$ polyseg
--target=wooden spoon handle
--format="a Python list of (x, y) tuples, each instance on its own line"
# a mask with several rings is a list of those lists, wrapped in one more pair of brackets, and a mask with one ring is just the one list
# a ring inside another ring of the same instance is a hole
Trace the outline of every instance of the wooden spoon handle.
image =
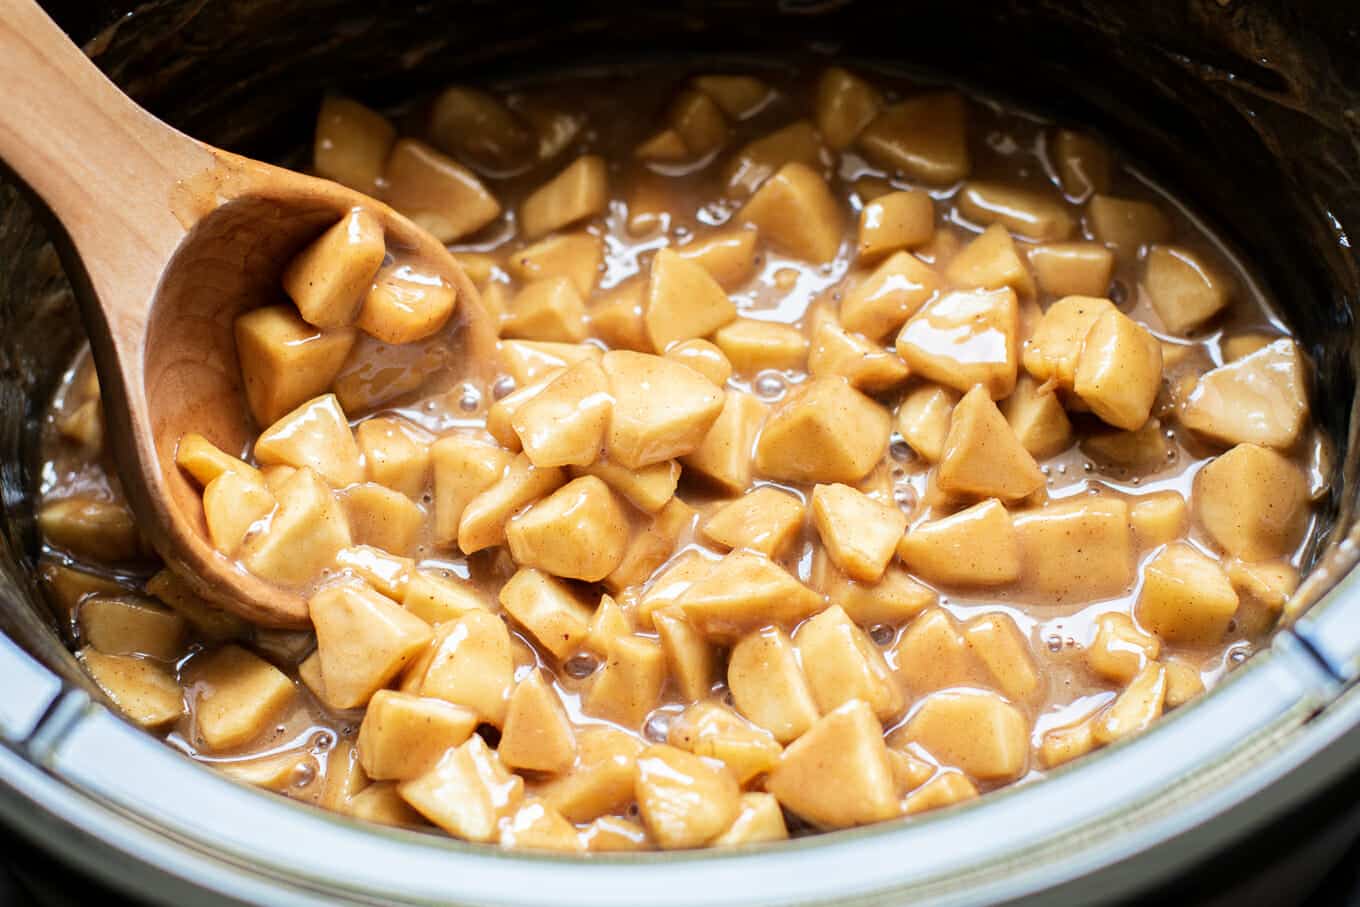
[(0, 159), (54, 215), (79, 258), (88, 279), (102, 304), (116, 300), (121, 311), (104, 313), (114, 334), (143, 325), (161, 270), (187, 231), (172, 211), (171, 198), (178, 182), (212, 165), (209, 149), (167, 126), (136, 105), (99, 71), (33, 0), (0, 0), (0, 141)]

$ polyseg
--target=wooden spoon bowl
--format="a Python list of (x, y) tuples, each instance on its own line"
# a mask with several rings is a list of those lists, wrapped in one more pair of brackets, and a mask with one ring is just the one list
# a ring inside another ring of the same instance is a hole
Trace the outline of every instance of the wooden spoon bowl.
[(475, 289), (456, 261), (438, 241), (384, 204), (340, 185), (239, 157), (184, 136), (135, 105), (101, 74), (31, 0), (0, 0), (0, 83), (8, 87), (0, 106), (0, 157), (54, 217), (59, 249), (76, 292), (101, 385), (107, 437), (131, 508), (158, 553), (202, 596), (260, 625), (279, 627), (307, 626), (307, 604), (302, 595), (254, 576), (209, 545), (199, 491), (175, 464), (176, 447), (185, 433), (198, 432), (229, 452), (243, 452), (259, 431), (245, 402), (233, 331), (234, 318), (248, 309), (286, 301), (280, 281), (284, 267), (297, 252), (355, 207), (364, 207), (382, 223), (389, 249), (450, 278), (459, 296), (455, 316), (440, 334), (455, 365), (440, 381), (449, 386), (465, 378), (481, 380), (495, 353), (495, 336)]

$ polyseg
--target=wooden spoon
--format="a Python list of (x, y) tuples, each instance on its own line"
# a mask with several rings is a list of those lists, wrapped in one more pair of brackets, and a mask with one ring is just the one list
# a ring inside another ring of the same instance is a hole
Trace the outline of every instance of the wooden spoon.
[(240, 311), (281, 301), (280, 275), (291, 256), (358, 205), (381, 221), (389, 244), (416, 261), (433, 265), (456, 284), (458, 311), (446, 334), (469, 373), (479, 373), (494, 356), (495, 339), (471, 282), (445, 247), (384, 204), (337, 184), (250, 160), (205, 145), (171, 128), (136, 105), (105, 77), (32, 0), (0, 0), (0, 158), (53, 216), (55, 240), (76, 293), (100, 381), (109, 443), (133, 513), (158, 552), (199, 594), (257, 624), (279, 627), (306, 627), (309, 613), (303, 596), (253, 576), (208, 544), (199, 492), (175, 465), (175, 450), (182, 435), (195, 430), (230, 452), (242, 451), (258, 432), (244, 403), (232, 325)]

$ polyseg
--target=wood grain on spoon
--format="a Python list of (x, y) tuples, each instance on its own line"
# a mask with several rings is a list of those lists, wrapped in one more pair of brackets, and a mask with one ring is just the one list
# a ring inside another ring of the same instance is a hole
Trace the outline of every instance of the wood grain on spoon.
[(435, 239), (383, 204), (338, 185), (243, 158), (205, 145), (165, 125), (122, 94), (31, 0), (0, 0), (0, 83), (7, 89), (0, 103), (0, 159), (53, 216), (55, 235), (77, 295), (99, 376), (110, 443), (130, 506), (159, 554), (203, 596), (258, 624), (283, 627), (307, 625), (306, 599), (250, 574), (208, 544), (200, 496), (174, 463), (176, 445), (186, 432), (199, 432), (228, 451), (241, 451), (257, 433), (243, 398), (232, 325), (239, 312), (283, 300), (279, 277), (291, 257), (349, 210), (362, 205), (382, 221), (389, 246), (448, 275), (458, 289), (458, 313), (445, 331), (470, 372), (494, 358), (495, 338), (471, 283), (451, 255)]

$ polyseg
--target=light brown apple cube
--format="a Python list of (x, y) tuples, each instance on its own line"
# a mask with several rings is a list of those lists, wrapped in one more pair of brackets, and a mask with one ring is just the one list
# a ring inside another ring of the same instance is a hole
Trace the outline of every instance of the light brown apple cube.
[(829, 556), (838, 568), (853, 579), (865, 582), (874, 582), (881, 578), (907, 526), (907, 516), (896, 506), (881, 503), (844, 484), (820, 484), (814, 487), (811, 499), (813, 522)]
[(828, 157), (818, 131), (809, 121), (799, 120), (750, 142), (737, 151), (724, 166), (722, 178), (727, 196), (735, 198), (743, 198), (751, 195), (780, 168), (791, 162), (797, 162), (815, 171), (824, 171)]
[(903, 362), (892, 352), (870, 342), (861, 335), (849, 333), (829, 316), (816, 321), (808, 356), (807, 367), (809, 375), (814, 378), (839, 376), (848, 380), (852, 387), (867, 393), (877, 393), (897, 387), (907, 379), (909, 371)]
[(291, 260), (282, 276), (282, 285), (305, 321), (319, 328), (342, 328), (354, 321), (381, 266), (386, 252), (382, 226), (372, 213), (356, 207)]
[(387, 690), (380, 690), (373, 696), (366, 709), (359, 731), (357, 746), (364, 771), (373, 780), (408, 780), (424, 774), (433, 768), (447, 751), (464, 743), (474, 731), (479, 717), (470, 710), (440, 700)]
[(638, 852), (652, 849), (652, 844), (646, 830), (639, 824), (628, 819), (605, 815), (594, 820), (584, 829), (580, 830), (579, 835), (587, 851), (604, 853), (617, 852)]
[(702, 265), (667, 247), (657, 251), (652, 261), (643, 306), (644, 326), (653, 349), (664, 352), (671, 344), (708, 335), (736, 318), (736, 308), (723, 289)]
[(672, 344), (664, 354), (664, 358), (688, 366), (706, 377), (715, 385), (722, 388), (733, 373), (732, 363), (717, 345), (707, 340), (695, 338)]
[(1288, 562), (1280, 560), (1260, 563), (1249, 563), (1234, 559), (1227, 563), (1225, 570), (1234, 589), (1239, 594), (1239, 609), (1236, 619), (1238, 628), (1251, 635), (1265, 632), (1274, 627), (1298, 587), (1300, 578), (1298, 569)]
[(609, 643), (615, 638), (632, 635), (633, 631), (632, 621), (614, 598), (607, 594), (602, 596), (591, 617), (586, 645), (597, 653), (606, 654)]
[(778, 742), (785, 743), (797, 739), (807, 731), (818, 718), (819, 712), (793, 643), (784, 631), (776, 627), (766, 627), (738, 640), (730, 652), (727, 671), (727, 684), (737, 710), (754, 724), (770, 732)]
[(465, 555), (504, 543), (506, 537), (506, 526), (511, 517), (526, 506), (560, 487), (566, 480), (565, 471), (557, 467), (541, 468), (535, 467), (522, 452), (506, 467), (502, 476), (470, 500), (463, 509), (458, 528), (458, 544)]
[(578, 852), (584, 849), (584, 845), (574, 825), (566, 820), (561, 814), (538, 798), (527, 798), (515, 812), (501, 822), (499, 844), (504, 849), (566, 853)]
[(1044, 486), (1045, 479), (1033, 457), (1026, 449), (985, 388), (979, 385), (967, 393), (953, 409), (950, 426), (936, 473), (939, 490), (947, 494), (968, 498), (997, 498), (1007, 501), (1021, 500)]
[(385, 186), (383, 197), (390, 204), (445, 245), (476, 232), (500, 216), (502, 207), (474, 173), (447, 156), (417, 140), (406, 138), (397, 141), (388, 158), (384, 174)]
[(777, 765), (782, 748), (770, 732), (752, 724), (729, 709), (716, 703), (700, 701), (691, 706), (671, 722), (667, 742), (671, 745), (695, 754), (723, 762), (742, 785)]
[(393, 263), (383, 267), (372, 281), (357, 317), (356, 326), (370, 336), (385, 343), (396, 345), (413, 343), (436, 334), (447, 324), (455, 309), (458, 299), (456, 289), (446, 277), (436, 272), (406, 264)]
[(993, 499), (982, 502), (950, 516), (919, 524), (907, 532), (898, 545), (898, 553), (909, 570), (932, 582), (948, 585), (987, 587), (1005, 585), (1019, 579), (1021, 572), (1021, 551), (1019, 538), (1009, 514), (999, 501)]
[(652, 627), (652, 617), (655, 611), (676, 606), (683, 595), (700, 580), (710, 573), (717, 562), (694, 548), (689, 548), (681, 552), (666, 564), (663, 570), (652, 579), (638, 603), (634, 618), (643, 629)]
[(381, 114), (349, 98), (327, 95), (322, 101), (317, 119), (313, 151), (313, 170), (319, 176), (341, 183), (366, 194), (374, 194), (387, 157), (396, 136), (395, 127)]
[(548, 277), (530, 283), (515, 295), (501, 320), (500, 329), (502, 336), (524, 340), (569, 343), (579, 343), (587, 337), (586, 310), (582, 298), (568, 277)]
[(968, 150), (965, 100), (955, 92), (918, 95), (887, 107), (859, 133), (857, 144), (870, 161), (887, 170), (901, 172), (911, 179), (934, 185), (947, 185), (967, 177), (971, 166)]
[(1062, 603), (1086, 602), (1114, 597), (1128, 589), (1135, 577), (1134, 548), (1127, 502), (1122, 499), (1107, 495), (1083, 496), (1057, 501), (1040, 509), (1016, 515), (1013, 525), (1020, 543), (1023, 565), (1023, 584), (1028, 589)]
[(934, 777), (906, 796), (901, 803), (902, 815), (913, 815), (954, 805), (977, 797), (979, 793), (976, 787), (965, 775), (957, 771), (944, 770), (936, 773)]
[(1218, 564), (1188, 544), (1183, 542), (1168, 545), (1144, 567), (1144, 577), (1135, 612), (1139, 622), (1168, 643), (1191, 645), (1213, 645), (1221, 640), (1238, 609), (1239, 599), (1228, 578)]
[(1017, 250), (1010, 233), (1000, 224), (994, 224), (962, 248), (945, 269), (945, 275), (949, 282), (959, 288), (999, 289), (1008, 286), (1018, 294), (1031, 297), (1035, 294), (1034, 280)]
[(846, 291), (840, 305), (839, 315), (841, 324), (849, 331), (861, 333), (871, 340), (878, 341), (899, 328), (935, 295), (940, 286), (940, 279), (933, 269), (909, 252), (900, 251), (887, 258), (871, 273)]
[(797, 161), (786, 164), (764, 183), (736, 214), (735, 222), (755, 224), (768, 243), (778, 251), (814, 264), (827, 263), (834, 259), (840, 248), (843, 231), (843, 214), (839, 203), (820, 173)]
[(710, 842), (711, 846), (718, 847), (735, 846), (786, 840), (788, 832), (778, 801), (773, 795), (766, 793), (745, 793), (740, 797), (738, 814), (726, 831)]
[(833, 377), (809, 380), (788, 396), (768, 419), (756, 446), (755, 466), (759, 472), (772, 478), (798, 482), (859, 482), (884, 456), (891, 428), (891, 417), (880, 405), (852, 388), (845, 379)]
[(588, 298), (595, 287), (604, 258), (604, 244), (601, 238), (586, 232), (575, 232), (547, 238), (513, 253), (506, 259), (506, 266), (511, 275), (525, 284), (560, 277), (567, 278), (581, 298)]
[(346, 572), (366, 582), (383, 595), (398, 601), (403, 600), (410, 578), (415, 571), (415, 561), (410, 558), (395, 556), (384, 550), (369, 546), (357, 545), (342, 549), (336, 555), (335, 568), (342, 573)]
[(965, 623), (962, 628), (962, 634), (972, 654), (987, 669), (996, 688), (1012, 701), (1022, 703), (1032, 700), (1040, 690), (1040, 679), (1030, 644), (1011, 617), (1003, 613), (979, 615)]
[(1248, 355), (1205, 373), (1183, 405), (1180, 416), (1182, 423), (1196, 432), (1224, 444), (1252, 443), (1287, 450), (1296, 443), (1306, 423), (1309, 409), (1307, 394), (1307, 370), (1297, 345), (1291, 339), (1280, 339)]
[(487, 610), (491, 605), (475, 585), (454, 575), (421, 570), (416, 570), (410, 574), (402, 601), (404, 608), (433, 626), (459, 617), (471, 610)]
[(1069, 446), (1072, 440), (1072, 426), (1057, 394), (1040, 386), (1029, 374), (1020, 374), (1014, 393), (1003, 402), (1002, 412), (1022, 447), (1034, 458), (1042, 459), (1054, 456)]
[(1154, 417), (1134, 431), (1095, 431), (1081, 440), (1081, 450), (1099, 463), (1113, 465), (1129, 471), (1154, 472), (1164, 468), (1169, 461), (1172, 449), (1161, 421)]
[(588, 466), (598, 458), (603, 448), (612, 409), (607, 377), (596, 361), (584, 360), (563, 371), (538, 393), (515, 409), (511, 423), (528, 459), (537, 467)]
[(666, 128), (654, 134), (636, 147), (633, 153), (637, 158), (650, 161), (683, 161), (689, 154), (683, 138), (678, 131), (672, 128)]
[[(54, 559), (44, 558), (38, 562), (37, 577), (45, 599), (52, 608), (58, 620), (67, 625), (74, 619), (80, 602), (93, 595), (122, 596), (134, 591), (125, 583), (60, 563)], [(161, 585), (164, 581), (157, 575), (146, 584), (163, 592)], [(159, 599), (159, 595), (147, 588), (148, 594)]]
[(665, 744), (658, 744), (647, 748), (637, 756), (635, 794), (643, 820), (651, 835), (663, 847), (677, 849), (703, 846), (725, 831), (737, 817), (740, 810), (740, 788), (731, 773), (723, 766)]
[(592, 475), (573, 480), (507, 523), (506, 540), (512, 555), (519, 564), (543, 570), (553, 575), (593, 582), (601, 581), (622, 562), (631, 531), (628, 515), (607, 484)]
[(1173, 231), (1172, 223), (1157, 206), (1149, 202), (1120, 198), (1097, 193), (1088, 202), (1086, 214), (1087, 228), (1095, 240), (1113, 248), (1116, 254), (1122, 257), (1134, 257), (1143, 246), (1170, 241)]
[(720, 149), (727, 139), (728, 132), (725, 118), (720, 108), (705, 92), (687, 89), (679, 95), (668, 112), (667, 121), (672, 129), (679, 135), (689, 158), (705, 157)]
[(578, 752), (576, 762), (570, 771), (537, 787), (535, 792), (572, 822), (587, 822), (627, 806), (634, 800), (635, 763), (638, 755), (645, 747), (636, 736), (607, 726), (595, 725), (582, 728), (578, 734)]
[(628, 280), (599, 296), (588, 306), (587, 313), (589, 329), (592, 334), (602, 340), (612, 349), (623, 349), (649, 353), (654, 351), (647, 334), (642, 312), (646, 283), (638, 277)]
[(974, 778), (985, 781), (1007, 781), (1020, 777), (1028, 765), (1030, 724), (1021, 711), (994, 693), (979, 691), (942, 691), (927, 697), (916, 709), (910, 720), (891, 737), (894, 746), (912, 742), (922, 747), (942, 763), (957, 767)]
[(1074, 380), (1074, 390), (1084, 403), (1105, 422), (1120, 428), (1135, 430), (1146, 423), (1161, 384), (1162, 370), (1161, 346), (1146, 328), (1117, 310), (1111, 310), (1097, 319), (1085, 336), (1077, 362)]
[(1153, 663), (1148, 665), (1092, 723), (1092, 738), (1095, 743), (1104, 745), (1145, 730), (1162, 715), (1166, 693), (1166, 670), (1159, 664)]
[(1206, 465), (1196, 476), (1191, 500), (1196, 519), (1216, 544), (1228, 554), (1249, 561), (1264, 561), (1291, 553), (1303, 537), (1309, 517), (1306, 481), (1299, 467), (1271, 449), (1251, 444), (1239, 444)]
[(693, 524), (695, 512), (688, 504), (678, 498), (672, 498), (647, 524), (634, 534), (619, 565), (606, 579), (606, 585), (616, 591), (645, 582), (674, 552), (680, 538)]
[(309, 599), (309, 612), (316, 631), (322, 674), (328, 697), (343, 708), (355, 708), (365, 705), (373, 695), (401, 672), (434, 637), (430, 626), (392, 600), (363, 585), (352, 583), (325, 588)]
[(332, 564), (338, 551), (350, 545), (352, 540), (344, 509), (325, 482), (311, 468), (302, 468), (288, 478), (275, 492), (277, 506), (266, 530), (249, 537), (241, 548), (240, 559), (251, 572), (262, 578), (287, 585), (297, 586), (311, 581)]
[(882, 624), (897, 625), (910, 619), (937, 600), (936, 592), (911, 578), (900, 565), (889, 565), (882, 578), (874, 583), (862, 583), (850, 579), (837, 568), (823, 549), (818, 549), (814, 554), (811, 578), (811, 585), (829, 600), (843, 607), (852, 620), (860, 626), (871, 627)]
[(903, 328), (896, 341), (897, 352), (914, 373), (963, 393), (981, 383), (995, 400), (1008, 396), (1014, 388), (1018, 366), (1019, 306), (1014, 290), (1007, 288), (993, 291), (956, 291), (945, 294), (926, 304)]
[(1260, 331), (1248, 331), (1248, 332), (1225, 335), (1220, 342), (1224, 362), (1231, 362), (1251, 354), (1279, 339), (1279, 334)]
[(1159, 639), (1142, 631), (1127, 613), (1112, 611), (1100, 615), (1096, 621), (1096, 633), (1086, 652), (1087, 664), (1096, 675), (1122, 686), (1133, 680), (1148, 664), (1156, 661), (1161, 653), (1161, 644)]
[(730, 388), (724, 393), (722, 410), (696, 449), (682, 457), (685, 468), (704, 477), (721, 490), (733, 494), (742, 492), (751, 483), (752, 449), (757, 435), (766, 419), (768, 407), (752, 395)]
[(1148, 250), (1142, 284), (1154, 309), (1169, 333), (1185, 336), (1203, 325), (1228, 306), (1230, 299), (1226, 280), (1219, 275), (1194, 252), (1179, 247), (1158, 245)]
[(545, 679), (541, 671), (532, 669), (517, 685), (511, 697), (497, 752), (503, 762), (512, 769), (561, 774), (571, 769), (576, 759), (577, 747), (576, 734), (558, 693)]
[(666, 657), (659, 641), (629, 634), (613, 636), (605, 646), (605, 659), (603, 665), (592, 678), (582, 698), (582, 710), (587, 714), (608, 720), (627, 728), (641, 728), (649, 713), (659, 705), (666, 679)]
[(1097, 746), (1093, 733), (1094, 720), (1089, 716), (1077, 723), (1053, 729), (1045, 733), (1039, 746), (1038, 753), (1041, 764), (1045, 767), (1052, 768), (1059, 766), (1088, 753)]
[(559, 659), (564, 659), (575, 653), (585, 641), (589, 633), (591, 610), (581, 603), (567, 584), (537, 569), (521, 568), (501, 589), (499, 599), (505, 610), (545, 648)]
[(721, 230), (696, 239), (675, 250), (680, 256), (699, 265), (725, 290), (731, 290), (742, 285), (755, 273), (759, 233), (751, 227), (736, 227)]
[(1047, 150), (1064, 194), (1077, 201), (1084, 200), (1093, 193), (1108, 192), (1110, 183), (1111, 161), (1108, 149), (1098, 140), (1090, 136), (1067, 129), (1058, 129), (1050, 136)]
[(262, 481), (260, 471), (236, 457), (223, 451), (202, 435), (197, 433), (187, 433), (180, 440), (176, 448), (176, 463), (200, 485), (206, 487), (210, 482), (226, 472), (235, 472), (252, 481)]
[(400, 783), (397, 789), (402, 799), (427, 819), (454, 837), (473, 842), (486, 843), (498, 839), (500, 821), (514, 813), (523, 796), (523, 780), (507, 769), (480, 736), (474, 734), (464, 744), (447, 752), (434, 768), (419, 777)]
[(833, 606), (800, 624), (792, 638), (819, 712), (828, 713), (846, 702), (857, 700), (867, 703), (881, 721), (889, 722), (902, 711), (905, 701), (898, 677), (891, 671), (879, 650), (838, 604)]
[(82, 666), (113, 704), (130, 720), (146, 729), (162, 728), (178, 720), (185, 710), (183, 692), (170, 670), (147, 660), (129, 656), (103, 654), (88, 645), (77, 653)]
[(960, 399), (955, 391), (932, 384), (927, 384), (915, 388), (902, 398), (897, 411), (896, 426), (899, 433), (915, 453), (927, 462), (937, 462), (943, 454), (954, 408)]
[(403, 800), (398, 792), (398, 785), (394, 782), (378, 782), (365, 786), (351, 797), (344, 808), (344, 812), (360, 820), (394, 827), (429, 828), (424, 818)]
[(1024, 368), (1040, 383), (1052, 381), (1060, 388), (1069, 391), (1073, 389), (1078, 362), (1086, 336), (1094, 324), (1108, 313), (1117, 311), (1109, 299), (1081, 296), (1068, 296), (1050, 305), (1036, 325), (1032, 334), (1025, 344), (1022, 357)]
[(762, 370), (801, 371), (807, 362), (809, 342), (803, 332), (789, 325), (743, 318), (732, 322), (716, 331), (714, 341), (737, 371), (751, 374)]
[(712, 647), (678, 610), (673, 612), (664, 610), (652, 613), (652, 619), (664, 652), (671, 677), (684, 698), (693, 701), (701, 700), (711, 693), (716, 674), (716, 655)]
[(872, 260), (885, 254), (911, 249), (924, 244), (932, 238), (935, 228), (934, 204), (930, 195), (920, 190), (892, 191), (865, 204), (860, 213), (856, 252), (861, 261)]
[(1114, 256), (1111, 250), (1098, 243), (1076, 241), (1072, 242), (1048, 243), (1031, 248), (1027, 254), (1039, 289), (1044, 293), (1057, 298), (1076, 296), (1102, 298), (1108, 293), (1113, 272)]
[(692, 81), (695, 88), (707, 95), (729, 116), (735, 119), (743, 119), (755, 113), (772, 95), (771, 89), (760, 79), (750, 76), (725, 75), (696, 76)]
[(279, 305), (254, 309), (237, 317), (233, 328), (247, 402), (257, 424), (268, 425), (303, 403), (322, 393), (334, 382), (355, 341), (356, 332), (348, 327), (322, 331), (306, 323), (291, 306)]
[[(246, 633), (247, 625), (242, 619), (199, 597), (182, 578), (166, 567), (146, 581), (145, 591), (174, 610), (193, 626), (196, 632), (207, 642), (217, 642), (241, 637)], [(85, 588), (82, 595), (91, 591), (102, 591), (114, 594), (124, 590), (105, 587), (101, 585)], [(60, 594), (59, 586), (63, 580), (49, 580), (48, 591)], [(80, 588), (88, 586), (89, 579), (74, 584), (68, 573), (64, 583)]]
[(224, 472), (207, 484), (203, 491), (203, 508), (209, 539), (215, 549), (227, 555), (233, 555), (241, 546), (254, 525), (272, 512), (275, 506), (275, 499), (262, 480), (252, 479), (242, 472)]
[(500, 479), (511, 459), (511, 455), (502, 449), (459, 435), (450, 435), (436, 441), (429, 449), (434, 479), (435, 543), (441, 547), (450, 547), (457, 542), (459, 525), (467, 504)]
[(1146, 550), (1183, 537), (1188, 527), (1188, 508), (1184, 497), (1177, 491), (1160, 491), (1133, 499), (1129, 511), (1130, 524), (1139, 547)]
[(341, 494), (354, 543), (382, 549), (395, 555), (405, 556), (414, 552), (426, 515), (424, 509), (405, 495), (384, 486), (373, 483), (364, 483), (348, 487)]
[(429, 475), (431, 438), (424, 430), (402, 418), (393, 416), (383, 416), (365, 420), (355, 428), (356, 442), (364, 459), (367, 479), (416, 500), (424, 493)]
[(877, 117), (881, 104), (881, 96), (868, 82), (842, 68), (833, 66), (826, 69), (818, 80), (814, 102), (816, 125), (829, 147), (834, 151), (839, 152), (850, 146), (863, 129)]
[(1169, 659), (1163, 663), (1166, 679), (1166, 689), (1164, 700), (1164, 709), (1174, 709), (1203, 694), (1205, 690), (1203, 680), (1198, 670), (1192, 666), (1179, 660)]
[(510, 634), (503, 619), (487, 610), (472, 609), (437, 628), (433, 639), (403, 677), (402, 690), (440, 699), (472, 710), (483, 721), (503, 728), (514, 683), (515, 666)]
[(819, 609), (823, 603), (822, 598), (764, 555), (741, 548), (727, 555), (683, 593), (677, 603), (691, 622), (710, 639), (719, 642), (729, 642), (766, 623), (790, 626)]
[(523, 448), (521, 440), (514, 427), (514, 421), (521, 409), (546, 389), (565, 370), (557, 369), (551, 371), (531, 384), (518, 388), (492, 404), (487, 413), (485, 424), (486, 431), (504, 450), (518, 454)]
[(765, 789), (777, 798), (782, 806), (814, 825), (824, 828), (844, 828), (886, 820), (900, 814), (890, 759), (879, 722), (868, 704), (853, 699), (819, 720), (810, 730), (785, 750), (778, 765), (767, 777)]
[(667, 460), (634, 470), (626, 468), (608, 460), (598, 459), (582, 466), (573, 466), (571, 471), (574, 476), (590, 475), (600, 478), (637, 508), (647, 513), (657, 513), (673, 499), (681, 472), (680, 464), (674, 460)]
[(309, 467), (334, 486), (343, 486), (363, 481), (363, 466), (360, 453), (346, 416), (334, 394), (327, 394), (303, 404), (271, 425), (256, 440), (254, 447), (255, 458), (262, 465), (282, 464), (298, 468)]
[(606, 166), (604, 159), (596, 155), (585, 155), (578, 158), (550, 180), (537, 189), (521, 204), (519, 212), (519, 225), (522, 235), (529, 239), (535, 239), (580, 220), (602, 214), (608, 209), (608, 194)]
[(912, 621), (893, 647), (892, 652), (898, 675), (909, 691), (916, 695), (923, 695), (937, 690), (960, 685), (987, 685), (990, 674), (986, 666), (978, 660), (963, 633), (950, 614), (941, 608), (935, 607), (924, 611)]
[(700, 524), (700, 531), (707, 539), (732, 549), (748, 548), (772, 558), (779, 556), (786, 545), (791, 542), (803, 523), (805, 509), (801, 500), (792, 494), (771, 486), (761, 486), (734, 500), (722, 505)]
[(596, 345), (545, 341), (505, 340), (498, 344), (502, 362), (506, 372), (520, 388), (551, 376), (572, 364), (591, 358), (598, 362), (602, 360), (603, 353)]
[(470, 160), (481, 169), (493, 171), (515, 169), (529, 163), (536, 148), (535, 138), (529, 126), (498, 98), (488, 93), (464, 86), (454, 85), (441, 91), (430, 106), (427, 130), (433, 141), (448, 152)]
[(609, 458), (626, 467), (638, 468), (693, 452), (701, 443), (723, 408), (723, 396), (717, 387), (692, 369), (656, 356), (628, 351), (612, 351), (604, 355), (603, 368), (609, 379), (610, 392), (615, 401), (608, 442)]
[(228, 645), (195, 657), (183, 668), (182, 677), (185, 685), (193, 694), (194, 733), (207, 750), (218, 751), (237, 748), (260, 736), (293, 699), (296, 693), (294, 685), (287, 676), (263, 659), (235, 645)]
[(187, 629), (186, 621), (175, 612), (150, 599), (127, 597), (112, 597), (96, 594), (84, 599), (77, 608), (77, 622), (82, 640), (102, 654), (113, 655), (142, 655), (166, 661), (175, 661), (183, 655)]
[(1014, 186), (1006, 183), (982, 181), (971, 181), (964, 185), (956, 203), (961, 213), (974, 222), (985, 225), (1000, 225), (1010, 232), (1036, 242), (1066, 240), (1074, 230), (1075, 224), (1064, 203), (1048, 193)]

